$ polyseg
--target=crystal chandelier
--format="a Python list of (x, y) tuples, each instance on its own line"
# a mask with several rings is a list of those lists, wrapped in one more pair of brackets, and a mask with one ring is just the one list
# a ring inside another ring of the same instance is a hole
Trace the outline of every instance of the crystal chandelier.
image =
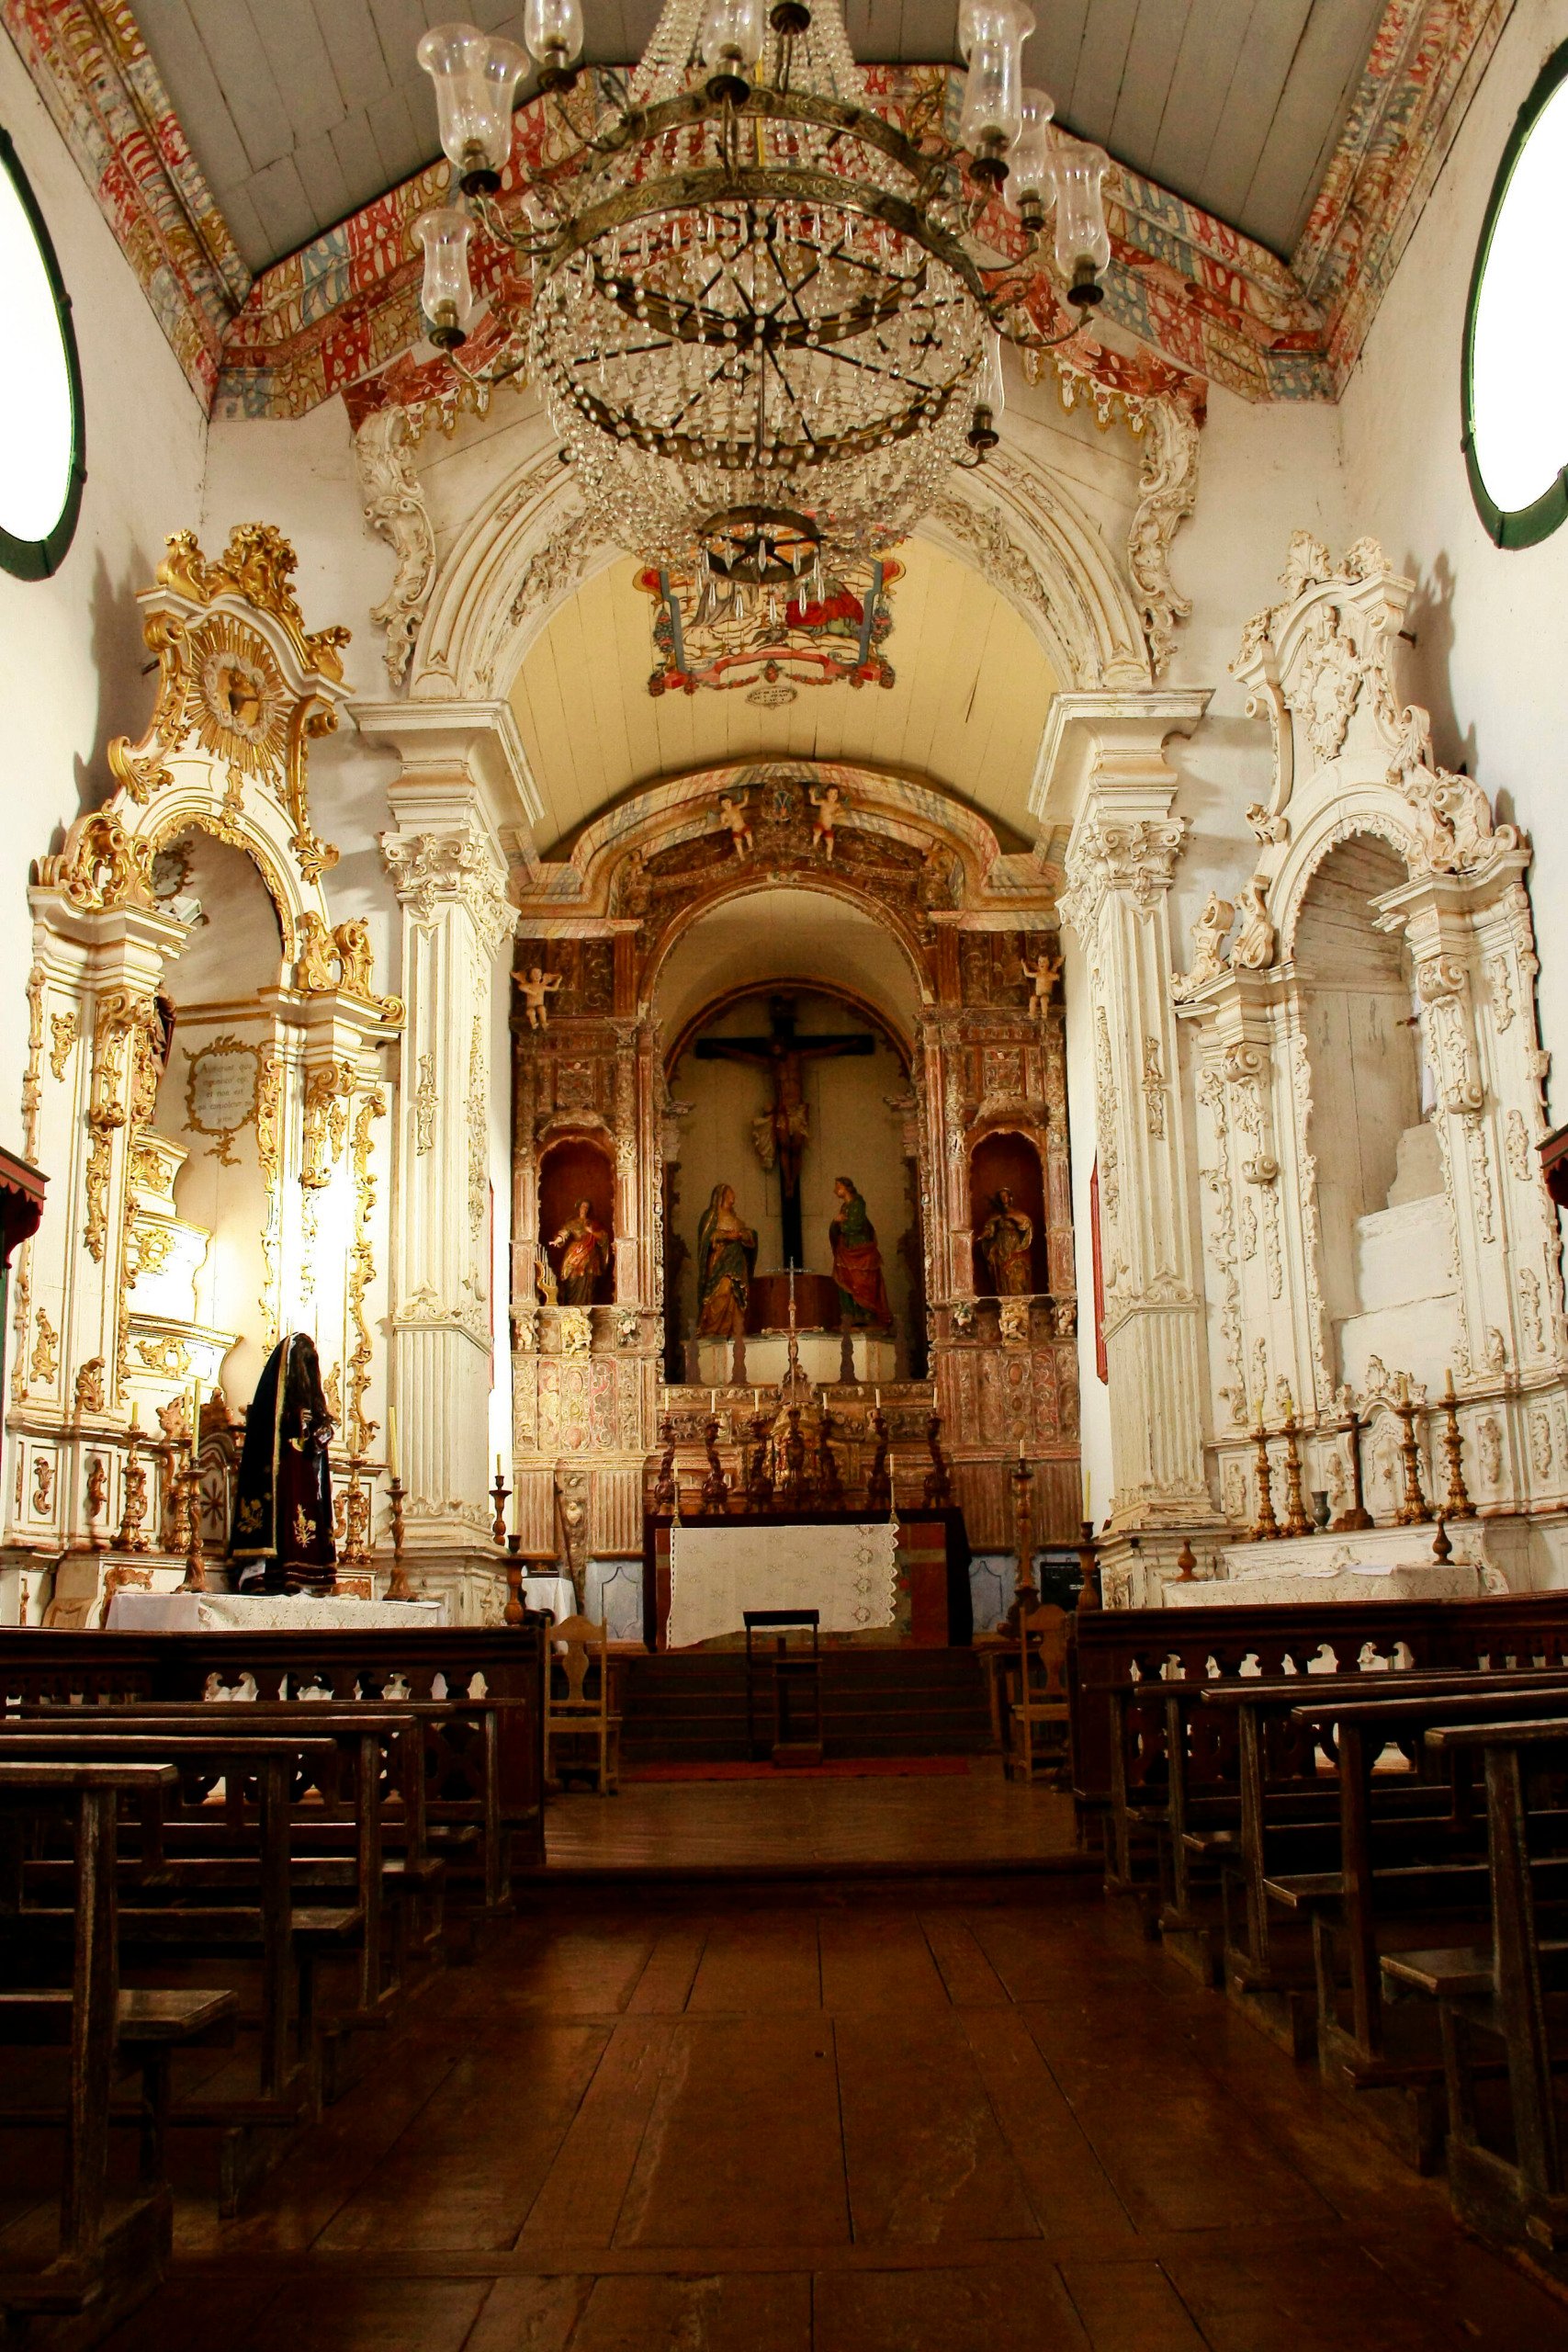
[[(657, 566), (695, 560), (706, 594), (744, 599), (818, 578), (822, 548), (874, 557), (906, 536), (935, 500), (949, 465), (980, 463), (996, 444), (1002, 401), (999, 341), (1041, 350), (1076, 333), (1111, 257), (1100, 189), (1108, 162), (1097, 150), (1048, 139), (1052, 100), (1021, 85), (1021, 51), (1034, 20), (1021, 0), (962, 0), (959, 33), (968, 69), (956, 141), (927, 129), (913, 137), (868, 107), (836, 1), (695, 0), (668, 0), (642, 62), (628, 74), (576, 72), (583, 39), (580, 0), (526, 0), (524, 48), (462, 25), (433, 28), (417, 50), (435, 85), (442, 141), (464, 200), (423, 216), (424, 327), (464, 375), (487, 383), (526, 368), (602, 534)], [(475, 229), (531, 266), (531, 301), (521, 317), (497, 312), (502, 345), (477, 372), (457, 358), (474, 314), (468, 251)], [(554, 120), (513, 220), (495, 201), (512, 151), (512, 106), (531, 53)], [(1054, 262), (1074, 317), (1064, 333), (1046, 334), (1030, 310), (1054, 207)], [(1021, 264), (987, 256), (976, 234), (999, 197), (1016, 217)]]

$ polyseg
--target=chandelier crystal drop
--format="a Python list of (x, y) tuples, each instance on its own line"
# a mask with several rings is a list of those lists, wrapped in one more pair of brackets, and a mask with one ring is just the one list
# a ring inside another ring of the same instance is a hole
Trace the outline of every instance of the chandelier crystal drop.
[(1004, 186), (1038, 270), (1048, 209), (1056, 203), (1055, 259), (1077, 326), (1109, 260), (1101, 193), (1105, 157), (1048, 138), (1051, 100), (1021, 85), (1021, 56), (1034, 20), (1020, 0), (965, 0), (960, 35), (969, 63), (959, 147), (928, 132), (916, 141), (870, 106), (833, 0), (669, 0), (640, 64), (626, 77), (576, 73), (582, 35), (578, 0), (529, 0), (524, 29), (568, 142), (525, 177), (522, 213), (509, 221), (493, 199), (511, 153), (511, 107), (525, 53), (467, 27), (435, 28), (418, 50), (436, 85), (442, 140), (469, 210), (446, 205), (423, 220), (426, 331), (457, 365), (472, 307), (464, 220), (531, 266), (533, 299), (479, 376), (489, 382), (525, 367), (542, 395), (591, 514), (604, 535), (657, 566), (697, 560), (705, 583), (738, 596), (817, 577), (822, 548), (875, 557), (907, 535), (935, 501), (949, 466), (984, 461), (1001, 412), (998, 335), (1036, 349), (1066, 337), (1038, 334), (1022, 302), (1026, 280), (974, 250), (974, 231)]

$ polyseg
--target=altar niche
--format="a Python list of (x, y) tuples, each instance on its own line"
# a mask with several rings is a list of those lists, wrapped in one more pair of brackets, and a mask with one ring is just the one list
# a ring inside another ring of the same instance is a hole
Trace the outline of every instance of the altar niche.
[(1418, 1376), (1438, 1382), (1460, 1346), (1459, 1277), (1453, 1258), (1438, 1132), (1427, 1117), (1434, 1091), (1421, 1046), (1420, 1005), (1407, 942), (1376, 926), (1376, 899), (1406, 881), (1405, 863), (1385, 841), (1361, 833), (1336, 846), (1312, 876), (1297, 919), (1292, 955), (1313, 1082), (1309, 1142), (1316, 1160), (1325, 1302), (1337, 1343), (1337, 1376), (1364, 1387), (1371, 1361), (1416, 1368)]
[(817, 986), (774, 987), (750, 991), (697, 1016), (677, 1046), (668, 1083), (682, 1108), (676, 1223), (685, 1250), (666, 1300), (672, 1359), (692, 1355), (697, 1341), (703, 1273), (700, 1227), (718, 1192), (731, 1191), (723, 1218), (755, 1236), (744, 1329), (753, 1334), (784, 1319), (786, 1287), (767, 1278), (795, 1265), (797, 1315), (802, 1329), (874, 1329), (877, 1314), (858, 1299), (846, 1313), (834, 1275), (833, 1227), (840, 1227), (840, 1257), (867, 1300), (875, 1295), (861, 1232), (869, 1218), (886, 1286), (897, 1375), (908, 1376), (911, 1309), (920, 1256), (899, 1102), (909, 1086), (905, 1057), (880, 1021), (849, 996)]
[(1014, 1130), (996, 1130), (979, 1138), (971, 1157), (971, 1233), (973, 1238), (975, 1294), (977, 1298), (1037, 1295), (1049, 1291), (1045, 1200), (1040, 1154), (1031, 1138)]

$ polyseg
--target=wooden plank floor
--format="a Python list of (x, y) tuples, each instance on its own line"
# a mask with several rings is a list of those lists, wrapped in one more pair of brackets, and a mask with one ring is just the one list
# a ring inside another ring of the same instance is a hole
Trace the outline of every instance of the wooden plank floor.
[(240, 2222), (220, 2225), (209, 2201), (181, 2198), (174, 2276), (110, 2341), (117, 2352), (1551, 2352), (1568, 2346), (1568, 2307), (1453, 2226), (1440, 2184), (1418, 2181), (1320, 2102), (1314, 2081), (1109, 1912), (1097, 1890), (1064, 1877), (1009, 1905), (875, 1899), (703, 1906), (701, 1892), (518, 1919), (473, 1966), (446, 1973), (373, 2055), (370, 2072)]
[(574, 1871), (852, 1868), (880, 1863), (910, 1869), (1027, 1862), (1070, 1856), (1076, 1848), (1071, 1797), (1048, 1786), (1005, 1780), (998, 1758), (970, 1758), (965, 1774), (931, 1778), (793, 1779), (785, 1770), (769, 1781), (626, 1784), (616, 1797), (604, 1798), (576, 1789), (550, 1802), (545, 1817), (549, 1867)]

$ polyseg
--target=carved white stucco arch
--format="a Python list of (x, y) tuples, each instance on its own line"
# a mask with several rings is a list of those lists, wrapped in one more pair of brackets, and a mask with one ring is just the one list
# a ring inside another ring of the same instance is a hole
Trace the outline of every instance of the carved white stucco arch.
[[(597, 540), (542, 419), (522, 420), (515, 429), (525, 451), (463, 525), (435, 576), (412, 657), (409, 692), (413, 698), (484, 701), (504, 693), (533, 643), (562, 604), (623, 552)], [(1011, 451), (982, 479), (958, 473), (918, 533), (985, 578), (1025, 619), (1064, 685), (1082, 689), (1149, 684), (1151, 673), (1137, 607), (1093, 523), (1061, 482), (1022, 451)]]

